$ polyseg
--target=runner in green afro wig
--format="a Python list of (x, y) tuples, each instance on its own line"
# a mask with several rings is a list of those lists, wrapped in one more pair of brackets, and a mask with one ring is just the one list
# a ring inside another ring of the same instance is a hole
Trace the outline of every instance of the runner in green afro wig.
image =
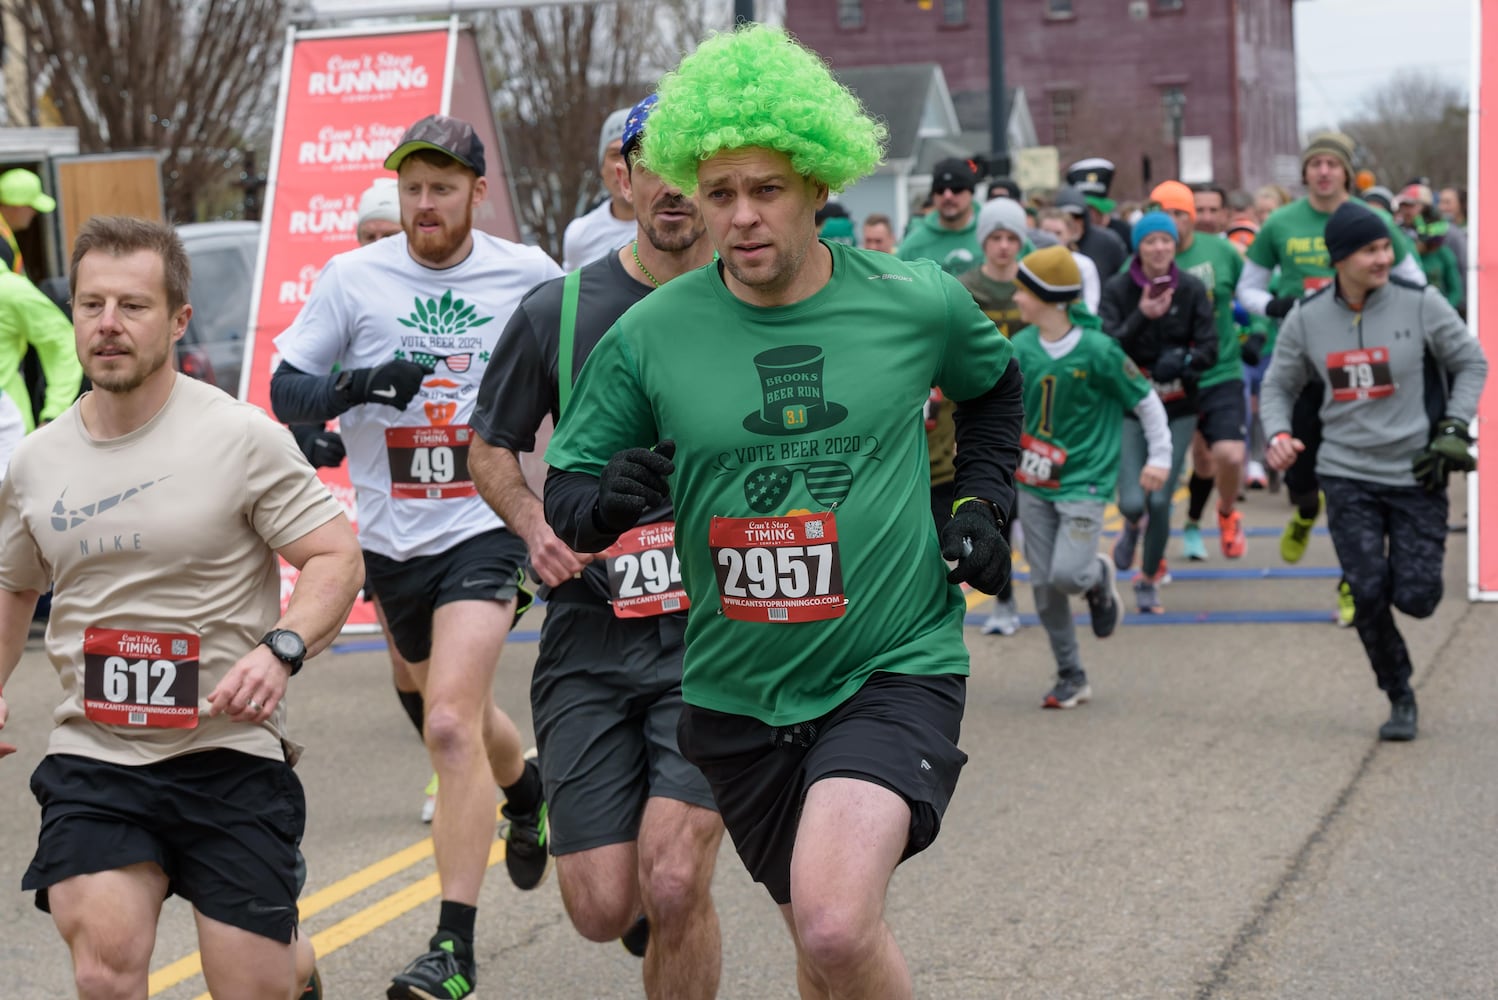
[(642, 164), (666, 182), (688, 194), (696, 192), (698, 163), (724, 151), (753, 147), (769, 148), (786, 154), (797, 172), (838, 192), (875, 170), (882, 158), (887, 129), (868, 115), (855, 95), (836, 81), (821, 58), (779, 29), (756, 24), (710, 37), (659, 83), (659, 102), (651, 115), (642, 146)]

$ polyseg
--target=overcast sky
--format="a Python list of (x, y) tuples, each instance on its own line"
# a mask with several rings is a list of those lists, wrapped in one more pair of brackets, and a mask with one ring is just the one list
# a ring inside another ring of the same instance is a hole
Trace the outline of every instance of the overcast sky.
[(1363, 95), (1402, 69), (1430, 72), (1464, 86), (1469, 81), (1472, 10), (1478, 0), (1300, 0), (1294, 4), (1295, 17), (1300, 128), (1306, 132), (1356, 116)]

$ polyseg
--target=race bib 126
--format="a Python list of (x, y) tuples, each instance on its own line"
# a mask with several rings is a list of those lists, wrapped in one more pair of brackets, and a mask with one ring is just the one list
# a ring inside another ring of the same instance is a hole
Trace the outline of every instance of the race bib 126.
[(1067, 459), (1067, 451), (1027, 434), (1022, 434), (1020, 460), (1015, 475), (1017, 481), (1034, 487), (1052, 489), (1059, 488), (1061, 473)]

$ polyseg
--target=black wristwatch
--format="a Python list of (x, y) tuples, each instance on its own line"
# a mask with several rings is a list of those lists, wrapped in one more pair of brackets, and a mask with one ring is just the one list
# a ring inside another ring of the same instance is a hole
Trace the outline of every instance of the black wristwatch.
[(273, 629), (259, 641), (270, 649), (274, 655), (290, 668), (290, 673), (293, 677), (301, 670), (306, 653), (305, 641), (296, 633), (285, 629)]

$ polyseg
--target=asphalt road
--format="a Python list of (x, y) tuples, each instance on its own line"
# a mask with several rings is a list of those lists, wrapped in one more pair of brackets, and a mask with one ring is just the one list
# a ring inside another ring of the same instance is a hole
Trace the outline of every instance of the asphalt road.
[[(1498, 637), (1498, 608), (1465, 603), (1465, 536), (1453, 535), (1447, 554), (1447, 600), (1429, 621), (1400, 620), (1416, 663), (1422, 734), (1412, 745), (1381, 745), (1374, 734), (1388, 711), (1353, 632), (1332, 625), (1334, 562), (1324, 528), (1295, 572), (1279, 563), (1276, 534), (1286, 512), (1283, 497), (1254, 493), (1246, 506), (1252, 532), (1248, 557), (1230, 565), (1214, 547), (1209, 563), (1184, 564), (1175, 539), (1165, 621), (1132, 618), (1108, 641), (1082, 640), (1095, 701), (1070, 713), (1040, 710), (1053, 670), (1043, 632), (1032, 624), (1012, 638), (982, 636), (969, 616), (973, 669), (963, 742), (970, 759), (938, 844), (900, 869), (890, 895), (889, 919), (913, 969), (917, 996), (944, 1000), (1184, 998), (1199, 1000), (1498, 997), (1498, 691), (1491, 650)], [(352, 641), (311, 663), (292, 688), (294, 732), (310, 747), (298, 770), (309, 792), (309, 882), (302, 906), (331, 998), (381, 998), (389, 975), (422, 949), (435, 921), (437, 891), (427, 832), (416, 817), (430, 768), (391, 691), (384, 653)], [(4, 733), (22, 752), (0, 763), (0, 997), (27, 1000), (72, 995), (67, 951), (18, 884), (34, 844), (38, 813), (25, 781), (43, 748), (57, 683), (34, 641), (6, 692), (13, 716)], [(639, 963), (618, 946), (587, 944), (569, 928), (552, 880), (531, 894), (514, 891), (497, 865), (486, 882), (479, 920), (480, 997), (540, 1000), (640, 996)], [(790, 946), (775, 910), (725, 846), (715, 886), (724, 934), (723, 998), (778, 1000), (795, 997)], [(186, 1000), (203, 995), (188, 907), (168, 901), (153, 958), (152, 1000)], [(495, 691), (526, 732), (536, 622), (528, 619), (505, 653)], [(1021, 611), (1034, 611), (1027, 586), (1019, 586)], [(1459, 494), (1452, 522), (1465, 520)]]

